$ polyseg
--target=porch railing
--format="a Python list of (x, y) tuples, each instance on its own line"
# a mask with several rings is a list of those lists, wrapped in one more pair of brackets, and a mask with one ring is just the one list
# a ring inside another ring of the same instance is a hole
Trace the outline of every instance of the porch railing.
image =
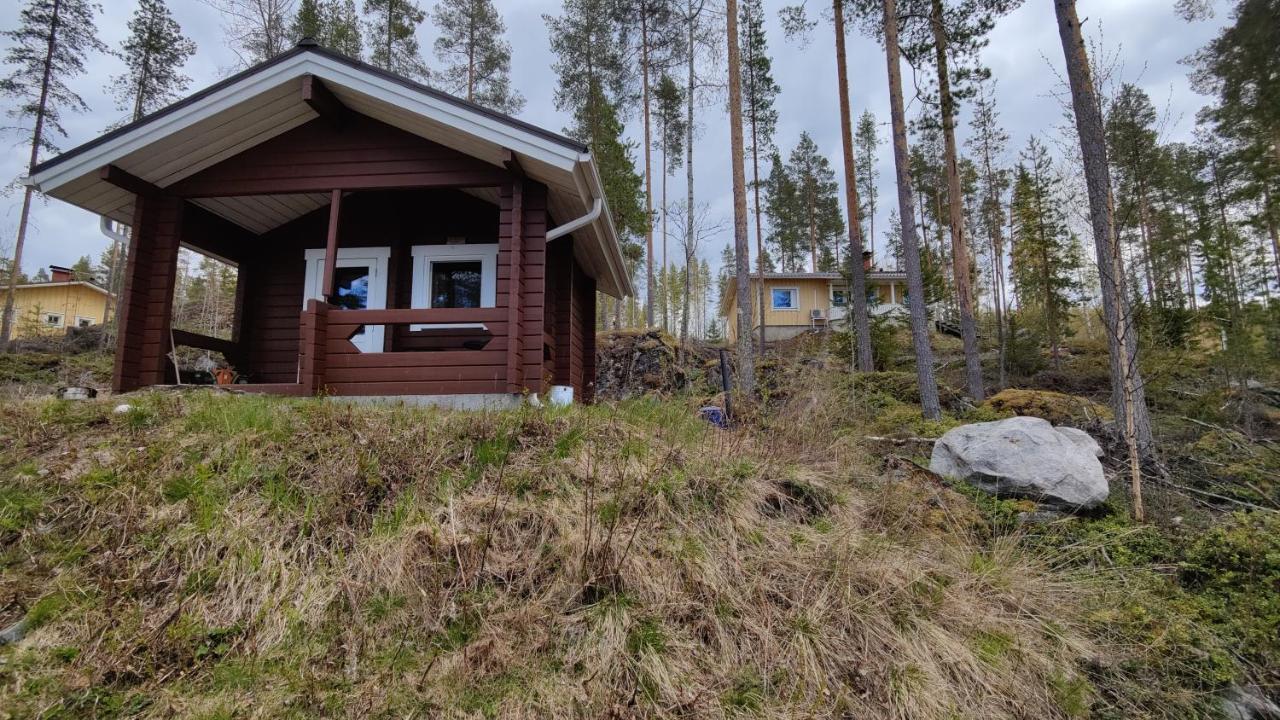
[[(505, 392), (513, 381), (508, 376), (508, 308), (345, 310), (319, 300), (309, 300), (301, 316), (300, 368), (299, 381), (303, 394), (313, 395), (328, 390), (340, 395), (361, 394), (421, 394)], [(452, 349), (425, 351), (362, 352), (350, 340), (362, 327), (375, 326), (398, 327), (420, 325), (435, 326), (414, 334), (420, 336), (432, 332), (466, 331), (483, 328), (488, 339), (483, 349)]]

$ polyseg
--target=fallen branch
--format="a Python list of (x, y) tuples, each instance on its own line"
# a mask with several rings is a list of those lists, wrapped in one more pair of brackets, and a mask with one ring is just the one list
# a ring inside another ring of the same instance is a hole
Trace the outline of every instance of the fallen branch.
[(1273, 508), (1269, 508), (1245, 501), (1190, 487), (1181, 485), (1160, 476), (1147, 476), (1159, 483), (1184, 492), (1188, 492), (1212, 498), (1216, 500), (1230, 503), (1258, 511), (1271, 512), (1280, 512)]
[(870, 442), (885, 442), (897, 445), (904, 445), (910, 443), (932, 444), (937, 442), (939, 438), (914, 437), (898, 438), (879, 436), (863, 436), (863, 439)]

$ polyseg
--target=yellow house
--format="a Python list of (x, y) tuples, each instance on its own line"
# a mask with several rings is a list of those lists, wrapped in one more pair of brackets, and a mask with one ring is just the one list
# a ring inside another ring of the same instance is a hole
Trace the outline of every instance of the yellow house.
[(104, 323), (107, 319), (108, 291), (89, 282), (70, 279), (70, 274), (55, 267), (52, 282), (19, 285), (14, 288), (14, 337), (29, 337), (37, 335), (62, 335), (69, 328), (90, 326)]
[[(847, 320), (848, 290), (843, 274), (835, 272), (799, 272), (795, 273), (765, 273), (765, 338), (770, 341), (792, 338), (804, 332), (822, 330), (832, 327), (843, 329)], [(905, 314), (906, 277), (904, 272), (869, 269), (866, 274), (870, 314), (896, 316)], [(730, 277), (726, 291), (725, 322), (727, 340), (736, 342), (736, 278)], [(760, 279), (753, 274), (750, 280), (752, 304), (752, 333), (758, 338), (760, 324), (759, 301)]]

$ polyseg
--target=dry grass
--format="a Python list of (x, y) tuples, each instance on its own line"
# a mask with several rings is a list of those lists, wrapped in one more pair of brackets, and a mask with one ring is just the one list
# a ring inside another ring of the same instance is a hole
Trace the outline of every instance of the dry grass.
[(143, 396), (134, 414), (112, 416), (109, 404), (20, 403), (0, 409), (0, 474), (11, 486), (0, 501), (0, 600), (35, 609), (39, 626), (21, 645), (0, 650), (0, 717), (477, 717), (1054, 718), (1084, 716), (1093, 692), (1079, 670), (1094, 651), (1075, 628), (1083, 589), (1005, 540), (988, 543), (970, 502), (910, 470), (886, 471), (868, 460), (853, 431), (835, 432), (840, 408), (800, 390), (754, 430), (717, 432), (692, 419), (693, 404), (642, 402), (560, 412), (461, 414), (191, 393)]

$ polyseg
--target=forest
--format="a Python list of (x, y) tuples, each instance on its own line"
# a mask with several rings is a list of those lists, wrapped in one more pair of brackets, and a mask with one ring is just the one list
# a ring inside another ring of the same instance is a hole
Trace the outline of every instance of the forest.
[[(1043, 351), (1056, 368), (1073, 335), (1106, 336), (1111, 360), (1112, 404), (1130, 423), (1135, 457), (1148, 455), (1150, 436), (1140, 358), (1147, 349), (1196, 347), (1216, 355), (1226, 383), (1246, 388), (1258, 367), (1280, 351), (1280, 62), (1275, 55), (1280, 5), (1274, 0), (1178, 0), (1176, 11), (1188, 25), (1225, 17), (1218, 35), (1183, 58), (1193, 89), (1204, 98), (1192, 141), (1166, 141), (1169, 116), (1088, 31), (1070, 0), (1053, 2), (1066, 70), (1052, 81), (1061, 112), (1015, 148), (1002, 122), (997, 78), (983, 61), (992, 34), (1023, 0), (839, 0), (766, 7), (763, 0), (568, 0), (542, 16), (554, 60), (551, 104), (570, 119), (563, 132), (591, 147), (639, 294), (620, 300), (601, 296), (597, 325), (602, 330), (649, 327), (715, 342), (735, 323), (740, 388), (753, 393), (755, 353), (747, 276), (771, 272), (840, 271), (851, 289), (854, 369), (868, 371), (879, 365), (866, 316), (862, 254), (905, 273), (914, 359), (926, 418), (939, 417), (929, 319), (953, 320), (963, 341), (966, 394), (976, 402), (1005, 386), (1010, 368)], [(242, 67), (268, 60), (303, 38), (495, 110), (521, 114), (529, 102), (511, 82), (512, 51), (503, 17), (491, 0), (442, 0), (428, 8), (400, 0), (208, 0), (222, 18), (221, 38)], [(96, 36), (97, 6), (85, 0), (29, 0), (7, 38), (1, 93), (29, 154), (29, 168), (57, 148), (68, 115), (92, 110), (71, 85), (104, 53), (121, 61), (124, 71), (109, 78), (119, 126), (179, 99), (192, 85), (184, 69), (198, 51), (162, 0), (141, 0), (129, 20), (126, 41), (110, 48)], [(779, 47), (835, 59), (841, 152), (822, 147), (805, 131), (790, 149), (775, 143), (783, 94), (772, 69)], [(218, 336), (228, 332), (235, 285), (230, 267), (185, 253), (176, 303), (178, 325)], [(724, 178), (725, 167), (701, 168), (702, 135), (723, 109), (729, 117), (732, 217), (695, 195), (695, 170)], [(882, 48), (889, 85), (889, 107), (851, 107), (848, 48), (857, 42)], [(8, 268), (10, 285), (22, 278), (22, 254), (35, 190), (27, 186)], [(123, 248), (116, 241), (92, 270), (102, 283), (115, 288)], [(737, 278), (737, 317), (723, 318), (729, 277)], [(7, 339), (14, 321), (9, 293), (0, 334)], [(879, 177), (883, 155), (893, 156), (893, 178)], [(430, 61), (418, 37), (431, 29)]]

